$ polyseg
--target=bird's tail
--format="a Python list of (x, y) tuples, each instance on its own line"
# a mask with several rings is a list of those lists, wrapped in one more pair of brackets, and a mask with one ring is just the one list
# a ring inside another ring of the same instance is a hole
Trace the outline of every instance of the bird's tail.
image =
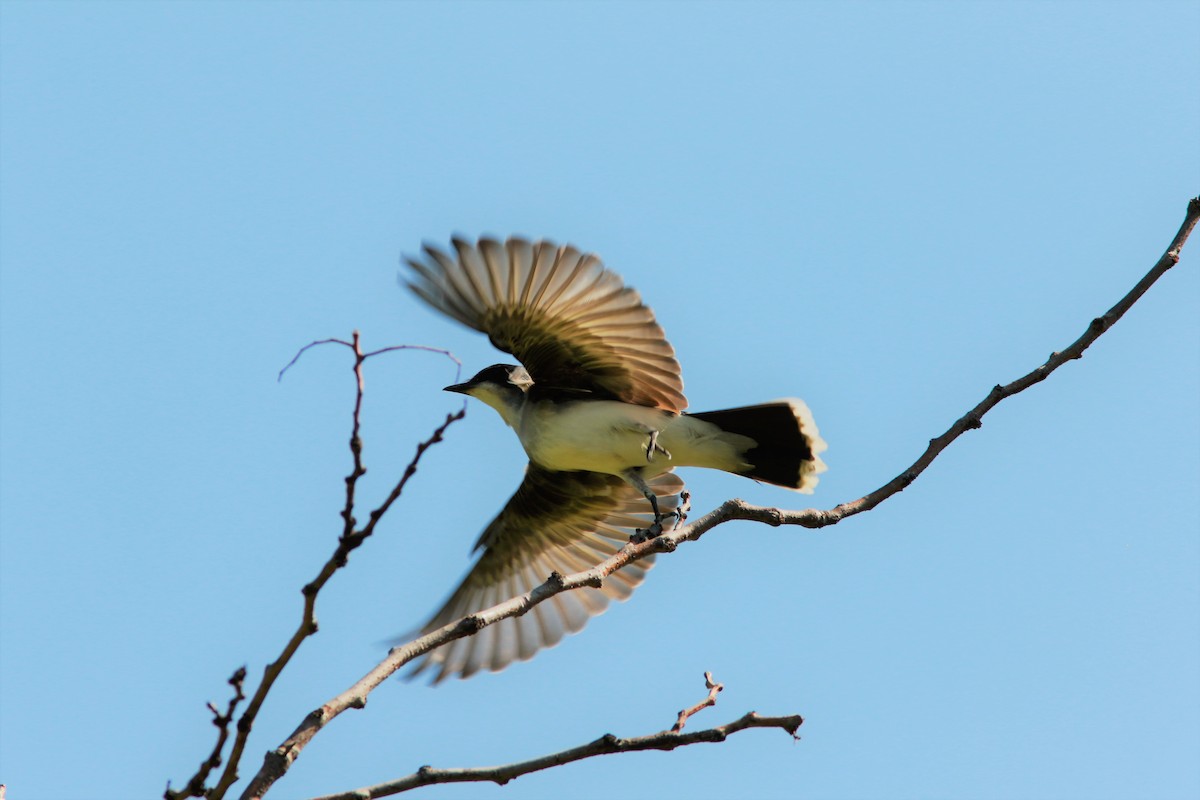
[(817, 476), (828, 468), (819, 456), (827, 447), (806, 404), (799, 399), (788, 398), (757, 405), (689, 415), (703, 421), (714, 424), (724, 432), (746, 437), (754, 443), (740, 450), (739, 455), (748, 468), (734, 471), (746, 477), (810, 494), (818, 481)]

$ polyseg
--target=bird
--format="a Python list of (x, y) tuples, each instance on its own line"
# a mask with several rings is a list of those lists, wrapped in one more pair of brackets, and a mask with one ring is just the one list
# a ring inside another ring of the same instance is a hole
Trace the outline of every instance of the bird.
[[(421, 629), (423, 634), (535, 588), (555, 572), (564, 575), (592, 568), (617, 552), (635, 536), (652, 537), (673, 529), (681, 517), (680, 496), (685, 486), (673, 469), (688, 466), (716, 469), (809, 494), (827, 467), (820, 457), (827, 447), (806, 404), (797, 397), (705, 413), (689, 413), (676, 353), (642, 297), (594, 254), (547, 240), (454, 237), (449, 252), (425, 241), (420, 255), (403, 257), (411, 272), (403, 282), (417, 297), (441, 313), (487, 336), (492, 344), (521, 363), (489, 365), (467, 381), (444, 388), (488, 404), (516, 434), (529, 460), (520, 487), (479, 537), (474, 550), (480, 554), (463, 581)], [(611, 600), (627, 600), (653, 564), (651, 556), (612, 572), (601, 586), (557, 594), (520, 616), (507, 618), (426, 653), (407, 677), (431, 671), (434, 685), (449, 677), (468, 678), (481, 670), (498, 671), (555, 644), (606, 609)]]

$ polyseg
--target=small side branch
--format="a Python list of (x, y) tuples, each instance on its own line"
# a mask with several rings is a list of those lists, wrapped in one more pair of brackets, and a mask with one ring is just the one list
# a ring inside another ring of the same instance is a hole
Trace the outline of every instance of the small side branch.
[(676, 721), (671, 731), (677, 733), (681, 731), (689, 718), (705, 708), (715, 706), (717, 696), (724, 688), (723, 684), (715, 683), (711, 672), (706, 671), (704, 675), (706, 687), (709, 691), (707, 698), (694, 706), (680, 711)]
[[(222, 714), (212, 702), (208, 703), (207, 707), (213, 715), (213, 723), (219, 730), (217, 741), (211, 753), (184, 787), (177, 791), (171, 789), (169, 782), (164, 795), (164, 800), (181, 800), (187, 798), (204, 796), (206, 784), (209, 774), (221, 764), (224, 747), (229, 735), (230, 728), (236, 708), (245, 697), (243, 689), (247, 669), (241, 666), (227, 681), (234, 689), (234, 696), (230, 699), (226, 711)], [(0, 800), (3, 800), (3, 787), (0, 785)]]
[(440, 769), (424, 766), (414, 773), (396, 780), (317, 798), (313, 800), (368, 800), (389, 796), (438, 783), (491, 782), (502, 785), (520, 776), (596, 756), (651, 750), (669, 751), (680, 747), (702, 743), (719, 743), (735, 733), (752, 728), (774, 728), (783, 730), (794, 738), (804, 719), (800, 716), (765, 717), (752, 712), (725, 725), (690, 733), (683, 733), (673, 729), (641, 737), (621, 738), (607, 734), (587, 744), (521, 762), (500, 766), (454, 769)]

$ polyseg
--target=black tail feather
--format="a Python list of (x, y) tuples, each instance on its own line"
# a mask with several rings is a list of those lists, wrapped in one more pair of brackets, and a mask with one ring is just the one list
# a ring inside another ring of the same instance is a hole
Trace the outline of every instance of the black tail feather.
[(739, 474), (758, 480), (807, 493), (816, 485), (818, 474), (827, 468), (819, 456), (826, 448), (807, 407), (802, 401), (791, 399), (751, 406), (693, 414), (696, 418), (716, 425), (724, 431), (748, 437), (756, 443), (740, 455), (752, 466)]

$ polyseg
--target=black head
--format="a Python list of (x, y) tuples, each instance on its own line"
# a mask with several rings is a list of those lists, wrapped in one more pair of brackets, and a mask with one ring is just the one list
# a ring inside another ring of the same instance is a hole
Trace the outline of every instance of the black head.
[(519, 365), (496, 364), (482, 370), (466, 382), (445, 387), (443, 391), (471, 394), (473, 389), (486, 385), (491, 385), (497, 387), (516, 387), (524, 392), (533, 382), (525, 368)]

